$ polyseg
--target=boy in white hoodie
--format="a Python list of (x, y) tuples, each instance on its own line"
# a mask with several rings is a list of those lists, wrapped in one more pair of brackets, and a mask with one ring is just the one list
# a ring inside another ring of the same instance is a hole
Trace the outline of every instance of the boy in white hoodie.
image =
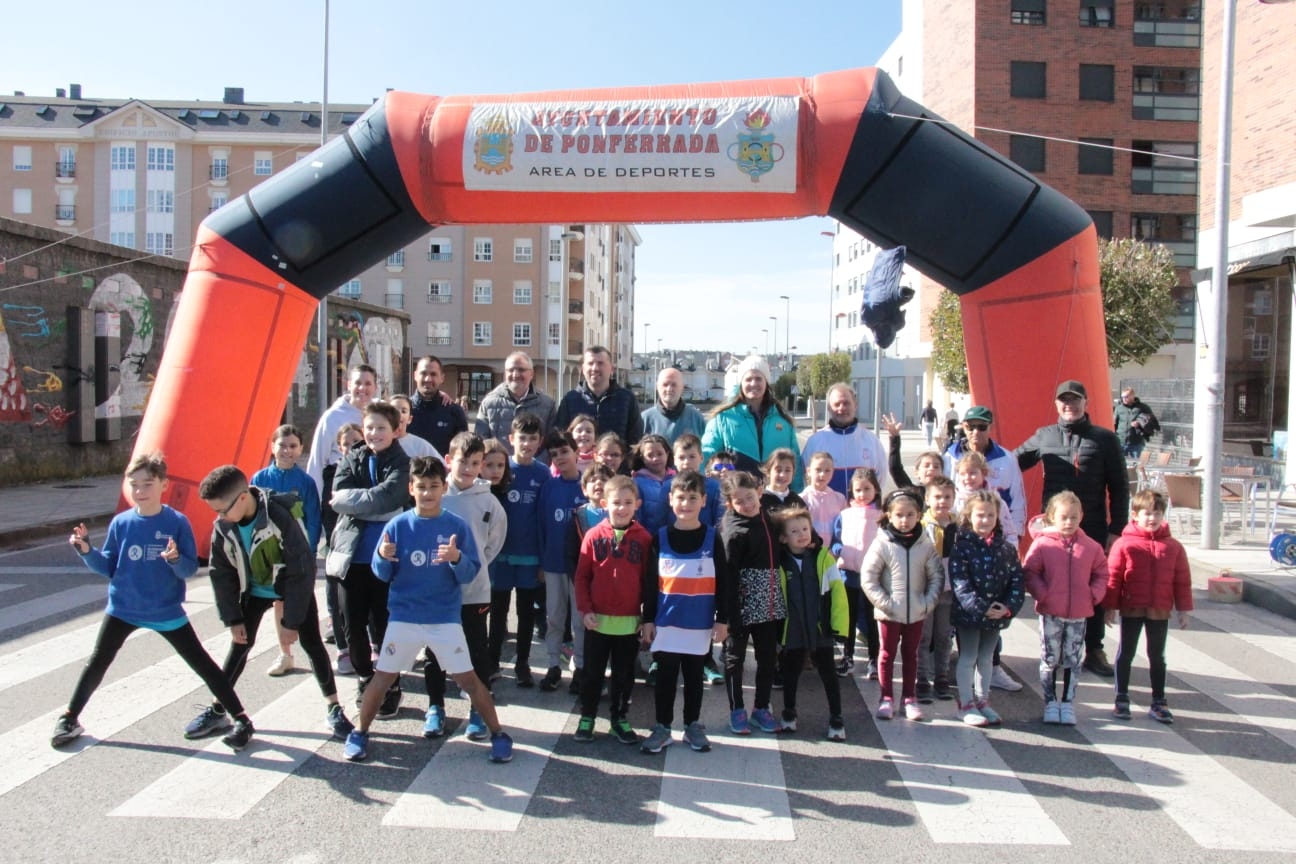
[[(479, 478), (485, 451), (484, 441), (474, 433), (462, 432), (453, 437), (447, 456), (449, 472), (447, 490), (441, 502), (443, 509), (460, 517), (470, 526), (481, 557), (480, 570), (469, 584), (462, 586), (462, 623), (473, 669), (484, 685), (489, 688), (488, 617), (490, 606), (490, 586), (488, 566), (502, 548), (507, 528), (506, 514), (487, 481)], [(429, 704), (424, 727), (424, 738), (437, 738), (443, 733), (444, 721), (445, 674), (431, 651), (424, 669)], [(465, 732), (471, 740), (483, 740), (490, 735), (486, 724), (475, 710), (470, 710)]]

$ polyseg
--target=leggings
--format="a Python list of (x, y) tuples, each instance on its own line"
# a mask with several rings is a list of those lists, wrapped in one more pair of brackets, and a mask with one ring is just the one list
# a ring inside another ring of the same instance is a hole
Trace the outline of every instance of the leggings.
[(366, 681), (374, 675), (374, 666), (370, 637), (378, 644), (382, 643), (388, 621), (388, 584), (378, 579), (367, 564), (351, 564), (340, 585), (339, 598), (343, 607), (347, 641), (353, 666), (358, 676)]
[[(489, 659), (487, 617), (491, 607), (487, 604), (464, 604), (461, 608), (461, 621), (473, 670), (481, 682), (489, 688), (489, 678), (492, 670)], [(446, 675), (439, 663), (434, 652), (429, 651), (424, 670), (425, 683), (430, 705), (444, 707), (446, 684)]]
[(340, 579), (326, 578), (326, 605), (330, 616), (334, 637), (334, 643), (339, 654), (348, 653), (348, 644), (346, 636), (342, 607), (339, 599), (340, 589)]
[[(975, 627), (958, 626), (959, 654), (957, 665), (957, 680), (960, 704), (965, 707), (988, 699), (993, 671), (992, 659), (995, 647), (999, 639), (999, 630), (985, 630)], [(977, 693), (974, 687), (975, 672), (980, 672), (982, 692)]]
[[(319, 631), (319, 619), (316, 601), (312, 593), (304, 620), (298, 632), (301, 645), (309, 659), (313, 674), (324, 696), (328, 698), (335, 696), (337, 691), (329, 656)], [(272, 608), (275, 599), (259, 597), (247, 593), (242, 600), (243, 621), (246, 631), (247, 640), (245, 644), (231, 642), (222, 669), (232, 686), (236, 684), (244, 670), (249, 653), (254, 645), (259, 626), (265, 613)]]
[[(848, 626), (847, 635), (843, 641), (843, 657), (853, 662), (856, 644), (858, 619), (862, 589), (857, 585), (846, 584), (846, 590), (848, 609)], [(856, 574), (853, 581), (858, 581), (858, 574)]]
[(512, 593), (516, 590), (517, 600), (516, 667), (528, 667), (533, 635), (535, 612), (535, 588), (520, 588), (497, 590), (492, 589), (489, 628), (489, 656), (494, 667), (498, 668), (507, 631), (508, 618)]
[(1040, 678), (1045, 702), (1057, 701), (1057, 671), (1063, 669), (1063, 702), (1073, 701), (1082, 666), (1084, 642), (1087, 623), (1085, 619), (1067, 619), (1042, 613), (1039, 621), (1040, 627), (1041, 649)]
[[(67, 713), (74, 718), (78, 717), (93, 693), (101, 683), (106, 673), (128, 636), (137, 629), (136, 625), (110, 615), (105, 615), (92, 652), (83, 670), (67, 708)], [(185, 624), (176, 629), (158, 632), (185, 662), (203, 681), (216, 699), (235, 716), (243, 716), (244, 709), (230, 682), (203, 647), (191, 624), (186, 620)]]
[(951, 615), (953, 603), (953, 593), (947, 590), (939, 595), (935, 606), (924, 621), (924, 625), (918, 653), (918, 678), (924, 682), (948, 681), (951, 651), (951, 638), (952, 630)]
[(918, 668), (918, 652), (923, 633), (924, 622), (920, 620), (909, 623), (878, 621), (882, 643), (878, 669), (881, 699), (893, 699), (893, 676), (896, 648), (900, 647), (902, 671), (902, 699), (915, 699), (915, 685)]
[(684, 695), (683, 719), (685, 726), (700, 719), (703, 696), (703, 671), (705, 655), (698, 655), (659, 651), (653, 653), (653, 658), (658, 667), (655, 688), (655, 706), (656, 722), (668, 728), (672, 725), (678, 681), (682, 670)]
[(1116, 657), (1116, 699), (1128, 702), (1131, 665), (1136, 652), (1141, 632), (1146, 626), (1146, 653), (1148, 658), (1153, 702), (1164, 702), (1167, 671), (1165, 652), (1169, 625), (1169, 620), (1154, 620), (1143, 617), (1129, 617), (1121, 615), (1120, 641)]
[[(832, 648), (825, 646), (816, 648), (808, 654), (812, 659), (824, 687), (828, 703), (830, 719), (840, 717), (842, 712), (839, 684), (833, 662)], [(784, 649), (784, 685), (783, 689), (784, 715), (790, 719), (796, 718), (797, 689), (800, 675), (804, 667), (808, 649), (802, 647)]]
[(610, 714), (612, 718), (625, 717), (629, 709), (630, 694), (634, 679), (635, 660), (639, 650), (639, 638), (637, 634), (609, 635), (588, 628), (585, 632), (585, 656), (586, 664), (580, 690), (581, 716), (597, 717), (598, 704), (603, 686), (604, 670), (611, 660), (611, 671), (608, 683)]
[(725, 641), (725, 671), (726, 687), (731, 711), (744, 708), (743, 683), (743, 669), (749, 636), (753, 646), (756, 662), (754, 708), (758, 710), (769, 708), (777, 659), (778, 641), (784, 621), (779, 620), (735, 627)]

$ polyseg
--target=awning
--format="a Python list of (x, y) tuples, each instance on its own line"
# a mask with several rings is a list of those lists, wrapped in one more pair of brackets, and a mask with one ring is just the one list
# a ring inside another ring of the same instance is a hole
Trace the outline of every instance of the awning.
[[(1247, 257), (1230, 263), (1226, 272), (1230, 276), (1249, 271), (1262, 269), (1282, 264), (1289, 259), (1296, 260), (1296, 247), (1285, 248)], [(1213, 267), (1191, 270), (1191, 280), (1195, 283), (1207, 282), (1212, 279)]]

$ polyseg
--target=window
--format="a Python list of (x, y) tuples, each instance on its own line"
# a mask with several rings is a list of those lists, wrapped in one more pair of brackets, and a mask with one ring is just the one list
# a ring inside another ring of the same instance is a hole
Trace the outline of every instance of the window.
[(1045, 172), (1045, 142), (1042, 138), (1026, 135), (1010, 135), (1009, 158), (1025, 170), (1038, 173)]
[(273, 168), (272, 153), (268, 151), (256, 151), (254, 154), (254, 174), (260, 176), (268, 176), (273, 174)]
[(170, 190), (155, 190), (149, 189), (146, 194), (146, 211), (152, 213), (174, 213), (174, 192)]
[(115, 213), (133, 213), (135, 210), (135, 189), (113, 189), (110, 193), (110, 212)]
[(147, 149), (147, 171), (175, 171), (175, 152), (174, 147), (167, 145), (149, 145)]
[(30, 214), (32, 211), (32, 190), (25, 188), (15, 188), (12, 194), (13, 214)]
[(400, 309), (404, 309), (404, 302), (403, 281), (400, 279), (388, 279), (386, 283), (386, 291), (384, 304), (387, 308)]
[(548, 345), (557, 347), (560, 343), (561, 335), (561, 323), (554, 322), (547, 325), (548, 333)]
[(149, 253), (168, 256), (173, 254), (173, 234), (164, 232), (146, 232), (145, 251)]
[(493, 261), (493, 244), (491, 238), (474, 238), (474, 262), (489, 262)]
[(223, 180), (228, 178), (228, 158), (225, 156), (217, 156), (213, 158), (210, 168), (210, 179), (215, 180)]
[(561, 283), (557, 281), (549, 281), (547, 287), (546, 302), (553, 303), (557, 303), (561, 302)]
[(452, 261), (453, 257), (451, 241), (443, 238), (432, 238), (429, 243), (428, 261), (442, 261), (447, 262)]
[(491, 280), (474, 280), (473, 287), (473, 300), (474, 304), (492, 304), (493, 287)]
[(32, 171), (32, 147), (28, 145), (15, 145), (13, 149), (13, 171)]
[(452, 298), (452, 289), (450, 281), (431, 281), (428, 286), (427, 299), (428, 303), (450, 303)]
[(1097, 27), (1110, 28), (1114, 26), (1114, 0), (1081, 0), (1079, 11), (1080, 26), (1085, 27)]
[(1081, 138), (1078, 150), (1078, 173), (1090, 175), (1113, 175), (1113, 139), (1097, 138)]
[(1106, 65), (1081, 64), (1079, 68), (1079, 99), (1084, 100), (1114, 102), (1114, 66)]
[(403, 268), (405, 264), (405, 254), (404, 250), (398, 250), (387, 257), (386, 266), (392, 268)]
[(1015, 98), (1046, 98), (1046, 62), (1012, 61), (1010, 65), (1010, 95)]
[(342, 285), (338, 290), (338, 294), (343, 297), (354, 298), (352, 299), (360, 298), (362, 293), (362, 284), (360, 279), (352, 279)]
[(209, 212), (213, 212), (224, 206), (228, 201), (228, 194), (224, 192), (212, 194), (210, 198), (210, 205)]
[(1131, 236), (1139, 240), (1156, 243), (1164, 246), (1171, 251), (1175, 258), (1176, 267), (1192, 267), (1195, 263), (1197, 228), (1197, 218), (1195, 214), (1155, 213), (1133, 213), (1131, 217)]
[(1111, 239), (1113, 235), (1113, 215), (1112, 211), (1087, 211), (1093, 222), (1098, 237), (1106, 239)]
[(115, 145), (110, 148), (110, 170), (125, 170), (134, 171), (136, 167), (136, 149), (134, 144)]
[(1200, 94), (1200, 70), (1192, 68), (1150, 67), (1133, 67), (1133, 119), (1143, 119), (1197, 122), (1199, 116)]
[(515, 281), (513, 288), (514, 291), (513, 298), (514, 305), (531, 305), (533, 292), (532, 283), (529, 281)]
[(513, 326), (513, 346), (517, 347), (530, 346), (532, 339), (531, 323), (515, 323)]
[(1011, 5), (1010, 20), (1012, 24), (1035, 25), (1044, 25), (1046, 17), (1046, 0), (1012, 0)]
[(1136, 194), (1159, 194), (1196, 195), (1198, 174), (1197, 157), (1197, 145), (1192, 142), (1162, 142), (1142, 140), (1136, 140), (1131, 144), (1136, 152), (1131, 154), (1132, 168), (1132, 191)]
[(443, 321), (429, 321), (427, 324), (427, 345), (451, 345), (451, 340), (450, 323)]
[(492, 343), (492, 326), (491, 322), (473, 322), (473, 346), (490, 346)]
[(56, 221), (62, 223), (75, 221), (75, 200), (76, 192), (75, 188), (64, 186), (57, 189), (58, 201), (56, 205), (55, 216)]
[(56, 177), (61, 178), (73, 178), (76, 174), (76, 148), (69, 146), (59, 146), (59, 158), (56, 167)]
[(532, 263), (533, 257), (532, 240), (528, 238), (517, 238), (514, 242), (514, 263), (525, 264)]
[(133, 231), (125, 231), (123, 232), (110, 232), (110, 237), (109, 241), (111, 244), (131, 248), (135, 248), (135, 236)]
[(1271, 353), (1271, 334), (1267, 333), (1257, 332), (1252, 335), (1251, 355), (1251, 359), (1260, 360), (1269, 358)]
[(548, 260), (551, 262), (560, 262), (562, 259), (562, 239), (549, 239), (549, 246)]

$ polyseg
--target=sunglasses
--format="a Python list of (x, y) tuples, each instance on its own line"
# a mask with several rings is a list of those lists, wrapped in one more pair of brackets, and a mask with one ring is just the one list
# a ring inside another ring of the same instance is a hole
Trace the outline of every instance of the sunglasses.
[(968, 431), (974, 431), (981, 432), (988, 431), (990, 425), (982, 423), (965, 423), (965, 426)]
[(716, 463), (712, 465), (710, 470), (714, 472), (719, 472), (732, 471), (736, 470), (736, 466), (731, 463)]

